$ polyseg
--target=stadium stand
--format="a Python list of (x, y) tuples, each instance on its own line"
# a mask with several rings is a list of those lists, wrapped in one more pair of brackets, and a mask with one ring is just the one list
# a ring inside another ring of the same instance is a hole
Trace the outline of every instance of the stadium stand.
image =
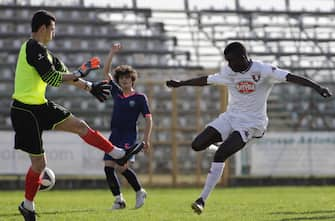
[[(157, 69), (156, 74), (166, 69), (181, 69), (192, 70), (199, 73), (202, 67), (206, 67), (205, 73), (216, 72), (218, 67), (222, 66), (222, 56), (224, 47), (228, 42), (238, 40), (246, 44), (253, 58), (276, 64), (295, 73), (305, 75), (327, 84), (331, 87), (334, 80), (332, 70), (334, 66), (333, 35), (331, 21), (334, 17), (331, 12), (315, 11), (293, 11), (288, 8), (284, 10), (267, 10), (238, 8), (191, 10), (187, 8), (183, 10), (154, 10), (147, 8), (89, 7), (76, 6), (49, 6), (45, 8), (52, 11), (57, 15), (57, 27), (56, 40), (50, 44), (50, 49), (66, 60), (70, 69), (78, 67), (84, 59), (94, 55), (104, 57), (109, 49), (105, 46), (111, 42), (118, 41), (127, 46), (115, 60), (114, 64), (127, 63), (148, 73), (147, 69)], [(307, 89), (297, 89), (292, 86), (282, 86), (274, 89), (269, 101), (270, 130), (286, 130), (290, 127), (294, 130), (306, 130), (310, 129), (327, 130), (334, 128), (335, 124), (329, 115), (320, 112), (323, 106), (324, 111), (335, 104), (324, 103)], [(4, 74), (4, 82), (10, 81), (10, 73), (13, 73), (17, 53), (21, 42), (28, 37), (29, 29), (29, 15), (41, 7), (32, 5), (23, 8), (18, 5), (0, 5), (0, 21), (1, 25), (0, 34), (0, 66)], [(301, 98), (293, 95), (301, 93), (311, 94), (306, 102), (305, 106), (311, 106), (317, 99), (321, 108), (315, 108), (318, 120), (310, 119), (303, 112), (294, 97)], [(3, 91), (10, 91), (10, 86), (2, 86)], [(290, 92), (289, 96), (283, 96), (283, 92)], [(85, 13), (85, 18), (79, 15)], [(287, 101), (282, 99), (291, 98)]]
[[(52, 7), (45, 7), (46, 9), (54, 12), (57, 17), (57, 41), (50, 44), (50, 49), (61, 56), (68, 55), (70, 49), (72, 54), (80, 53), (83, 56), (88, 56), (92, 54), (99, 56), (105, 55), (108, 51), (106, 47), (110, 41), (119, 41), (123, 44), (128, 46), (118, 58), (122, 62), (135, 66), (139, 64), (146, 67), (154, 67), (155, 65), (164, 66), (176, 64), (180, 66), (182, 61), (186, 65), (189, 56), (187, 51), (178, 51), (173, 48), (177, 43), (176, 38), (164, 36), (164, 32), (161, 32), (161, 24), (154, 24), (147, 21), (151, 14), (151, 10), (147, 9), (109, 8), (103, 8), (69, 7), (56, 6)], [(21, 6), (1, 6), (0, 9), (3, 16), (0, 21), (2, 26), (1, 37), (2, 50), (14, 55), (17, 51), (20, 44), (21, 40), (27, 38), (29, 33), (29, 16), (40, 7), (33, 6), (25, 7), (23, 10)], [(114, 24), (109, 21), (108, 15), (104, 15), (107, 11), (122, 18), (115, 18)], [(68, 59), (68, 63), (76, 66), (79, 62)], [(86, 14), (84, 19), (80, 16), (81, 12)], [(8, 16), (16, 18), (8, 20)], [(125, 25), (129, 27), (124, 31)], [(179, 56), (185, 57), (178, 60)], [(131, 23), (137, 27), (132, 27)], [(164, 43), (170, 41), (170, 44)], [(5, 61), (6, 64), (11, 62)], [(140, 57), (140, 61), (136, 60)]]
[[(177, 50), (175, 47), (178, 43), (176, 37), (166, 35), (162, 23), (150, 22), (151, 10), (146, 8), (123, 8), (68, 6), (47, 6), (42, 7), (53, 12), (57, 18), (57, 25), (56, 40), (50, 43), (49, 49), (66, 61), (69, 68), (73, 69), (81, 65), (82, 62), (92, 56), (98, 56), (103, 58), (107, 55), (111, 42), (120, 42), (127, 47), (114, 59), (115, 64), (120, 64), (124, 63), (129, 64), (138, 69), (185, 69), (196, 70), (202, 68), (199, 66), (188, 65), (190, 57), (188, 51)], [(10, 5), (0, 5), (0, 55), (1, 59), (0, 66), (3, 74), (0, 80), (5, 84), (1, 84), (2, 98), (8, 98), (12, 92), (12, 83), (16, 60), (20, 45), (30, 34), (30, 16), (41, 7), (32, 5), (24, 6)], [(10, 122), (8, 116), (8, 109), (10, 101), (6, 99), (1, 99), (3, 104), (1, 110), (2, 119), (1, 126), (2, 129), (10, 128)], [(84, 116), (88, 116), (94, 112), (95, 102), (93, 99), (90, 106), (85, 102), (80, 106), (64, 101), (69, 106), (77, 107), (82, 110)], [(66, 100), (68, 90), (72, 90), (72, 94), (80, 97), (84, 97), (89, 95), (77, 93), (71, 89), (64, 87), (64, 93), (53, 94), (54, 89), (50, 89), (50, 96), (59, 100)], [(109, 125), (101, 125), (102, 119), (91, 119), (95, 126), (101, 129), (107, 129)], [(100, 73), (90, 76), (93, 78), (102, 78), (96, 76)], [(106, 110), (105, 119), (109, 116)], [(109, 18), (112, 13), (113, 18)], [(81, 14), (85, 14), (84, 18)]]
[[(177, 33), (178, 49), (189, 50), (197, 65), (212, 66), (220, 67), (223, 59), (223, 51), (226, 44), (233, 41), (241, 41), (247, 46), (250, 56), (254, 59), (275, 64), (296, 74), (307, 76), (318, 81), (334, 90), (334, 77), (333, 73), (334, 63), (334, 37), (332, 21), (335, 19), (332, 11), (308, 10), (295, 11), (289, 8), (283, 9), (246, 9), (241, 7), (236, 0), (235, 8), (191, 10), (187, 8), (183, 10), (153, 10), (151, 20), (158, 22), (164, 21), (164, 26), (167, 33)], [(330, 110), (325, 112), (326, 108), (334, 106), (334, 101), (325, 101), (316, 94), (311, 93), (310, 89), (302, 88), (297, 88), (293, 85), (286, 85), (275, 86), (268, 103), (268, 111), (270, 119), (269, 130), (334, 130), (333, 115)], [(314, 109), (313, 113), (304, 113), (303, 107), (307, 110)], [(302, 102), (302, 94), (306, 96)]]

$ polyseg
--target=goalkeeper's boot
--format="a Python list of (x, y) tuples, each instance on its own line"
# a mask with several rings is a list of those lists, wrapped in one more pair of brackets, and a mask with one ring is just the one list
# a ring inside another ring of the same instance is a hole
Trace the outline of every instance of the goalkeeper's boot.
[(112, 209), (112, 210), (125, 209), (126, 207), (126, 201), (123, 199), (118, 198), (116, 199), (115, 199)]
[(142, 150), (144, 146), (144, 142), (143, 141), (139, 143), (136, 143), (131, 146), (124, 151), (126, 151), (125, 156), (120, 159), (117, 159), (116, 161), (119, 165), (123, 165), (134, 155), (138, 153)]
[(203, 199), (202, 198), (198, 198), (195, 202), (192, 203), (191, 207), (195, 213), (197, 213), (199, 215), (201, 214), (205, 206), (205, 203)]
[(145, 198), (146, 200), (147, 195), (146, 191), (142, 188), (142, 189), (136, 192), (136, 202), (135, 207), (136, 209), (142, 207), (144, 204)]
[(23, 204), (23, 202), (19, 205), (18, 210), (19, 210), (21, 214), (24, 218), (25, 221), (36, 221), (36, 215), (35, 211), (31, 211), (25, 208)]

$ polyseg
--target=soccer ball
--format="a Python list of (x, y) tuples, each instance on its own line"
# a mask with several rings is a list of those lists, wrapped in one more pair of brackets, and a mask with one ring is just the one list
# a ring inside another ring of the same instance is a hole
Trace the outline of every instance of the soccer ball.
[(42, 173), (41, 176), (40, 186), (39, 190), (42, 191), (46, 191), (52, 189), (55, 184), (56, 180), (55, 179), (55, 175), (53, 171), (50, 168), (46, 167)]

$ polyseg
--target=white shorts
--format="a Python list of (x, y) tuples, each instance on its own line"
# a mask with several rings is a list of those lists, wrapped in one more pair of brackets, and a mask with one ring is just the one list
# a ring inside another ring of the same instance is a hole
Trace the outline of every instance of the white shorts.
[(240, 134), (242, 138), (245, 143), (249, 142), (252, 138), (258, 138), (262, 137), (265, 131), (265, 126), (257, 126), (249, 122), (246, 122), (239, 118), (231, 115), (227, 112), (221, 114), (215, 119), (207, 125), (212, 127), (216, 129), (221, 135), (223, 141), (225, 141), (228, 137), (233, 131), (238, 131)]

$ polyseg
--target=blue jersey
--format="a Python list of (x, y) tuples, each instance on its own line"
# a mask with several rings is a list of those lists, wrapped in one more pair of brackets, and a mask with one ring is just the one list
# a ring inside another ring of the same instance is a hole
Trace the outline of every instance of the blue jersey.
[(109, 138), (112, 143), (120, 147), (126, 147), (131, 145), (135, 143), (137, 139), (137, 121), (140, 114), (144, 117), (151, 114), (148, 105), (147, 97), (143, 94), (135, 92), (128, 96), (124, 96), (121, 89), (114, 81), (110, 81), (112, 98), (113, 96), (114, 105), (111, 117), (110, 127), (111, 129), (111, 134)]

